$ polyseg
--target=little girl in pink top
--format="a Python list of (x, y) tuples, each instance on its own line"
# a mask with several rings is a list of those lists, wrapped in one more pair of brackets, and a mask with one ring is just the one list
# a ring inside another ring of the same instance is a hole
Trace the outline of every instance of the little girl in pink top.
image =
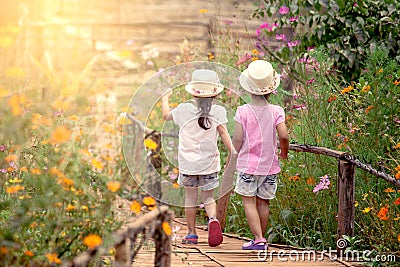
[(242, 245), (242, 249), (247, 250), (265, 250), (267, 247), (267, 242), (264, 236), (267, 229), (269, 214), (269, 200), (275, 198), (277, 186), (277, 175), (280, 171), (278, 156), (277, 136), (278, 136), (280, 145), (280, 151), (279, 155), (281, 159), (287, 159), (288, 153), (289, 139), (287, 129), (285, 123), (285, 115), (282, 107), (268, 103), (268, 99), (271, 93), (279, 86), (280, 80), (279, 76), (268, 61), (261, 60), (256, 60), (249, 64), (248, 68), (241, 73), (240, 80), (240, 84), (251, 96), (253, 102), (238, 107), (234, 118), (236, 123), (233, 138), (233, 145), (238, 153), (237, 166), (238, 177), (236, 183), (235, 192), (241, 195), (247, 220), (251, 231), (254, 235), (254, 239)]

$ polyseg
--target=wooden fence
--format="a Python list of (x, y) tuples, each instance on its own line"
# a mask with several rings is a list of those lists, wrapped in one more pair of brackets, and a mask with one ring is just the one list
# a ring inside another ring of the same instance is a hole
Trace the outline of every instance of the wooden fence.
[[(113, 233), (114, 246), (115, 250), (115, 259), (112, 266), (119, 267), (130, 267), (137, 253), (142, 246), (146, 238), (142, 237), (138, 241), (138, 235), (142, 234), (153, 238), (155, 242), (155, 255), (154, 266), (170, 267), (172, 244), (170, 234), (166, 234), (163, 228), (163, 223), (168, 223), (172, 228), (173, 214), (166, 206), (161, 206), (145, 214), (132, 223), (124, 227), (125, 229)], [(99, 246), (77, 256), (70, 261), (63, 264), (62, 267), (84, 267), (103, 254), (105, 249), (103, 247)], [(133, 245), (137, 244), (136, 249)]]

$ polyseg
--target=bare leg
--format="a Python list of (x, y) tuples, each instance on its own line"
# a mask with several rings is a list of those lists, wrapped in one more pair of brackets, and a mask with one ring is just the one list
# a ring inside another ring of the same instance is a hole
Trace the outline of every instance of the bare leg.
[(269, 200), (264, 199), (257, 197), (256, 198), (256, 203), (257, 211), (259, 215), (260, 220), (260, 224), (262, 231), (262, 236), (264, 237), (266, 233), (268, 225), (269, 215)]
[(249, 224), (250, 229), (256, 239), (258, 239), (263, 238), (260, 218), (258, 213), (256, 201), (256, 197), (252, 197), (242, 196), (243, 204), (244, 204), (244, 208), (247, 220)]
[(201, 197), (202, 201), (204, 204), (206, 212), (209, 218), (216, 217), (216, 203), (214, 199), (214, 189), (210, 190), (204, 191), (201, 191)]
[(185, 214), (187, 222), (188, 230), (188, 234), (196, 234), (196, 230), (195, 226), (196, 220), (196, 205), (198, 194), (198, 189), (195, 187), (185, 187), (186, 191), (185, 204)]

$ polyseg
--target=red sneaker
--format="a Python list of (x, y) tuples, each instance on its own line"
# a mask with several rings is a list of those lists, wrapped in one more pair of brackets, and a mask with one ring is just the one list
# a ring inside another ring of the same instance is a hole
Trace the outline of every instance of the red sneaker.
[(216, 219), (210, 219), (208, 225), (208, 243), (210, 247), (215, 247), (219, 245), (223, 242), (223, 237), (220, 224), (218, 220)]

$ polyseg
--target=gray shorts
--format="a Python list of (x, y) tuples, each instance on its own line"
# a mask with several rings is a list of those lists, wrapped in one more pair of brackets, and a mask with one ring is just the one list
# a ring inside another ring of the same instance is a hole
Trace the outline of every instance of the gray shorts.
[(277, 174), (271, 175), (257, 175), (247, 174), (239, 172), (238, 175), (235, 188), (235, 192), (243, 196), (251, 197), (255, 196), (259, 197), (263, 199), (274, 199), (276, 194), (277, 186)]
[(180, 173), (178, 179), (178, 184), (182, 186), (189, 187), (198, 187), (202, 190), (205, 191), (212, 190), (218, 187), (219, 185), (219, 181), (218, 174), (216, 171), (215, 173), (204, 175), (189, 175)]

